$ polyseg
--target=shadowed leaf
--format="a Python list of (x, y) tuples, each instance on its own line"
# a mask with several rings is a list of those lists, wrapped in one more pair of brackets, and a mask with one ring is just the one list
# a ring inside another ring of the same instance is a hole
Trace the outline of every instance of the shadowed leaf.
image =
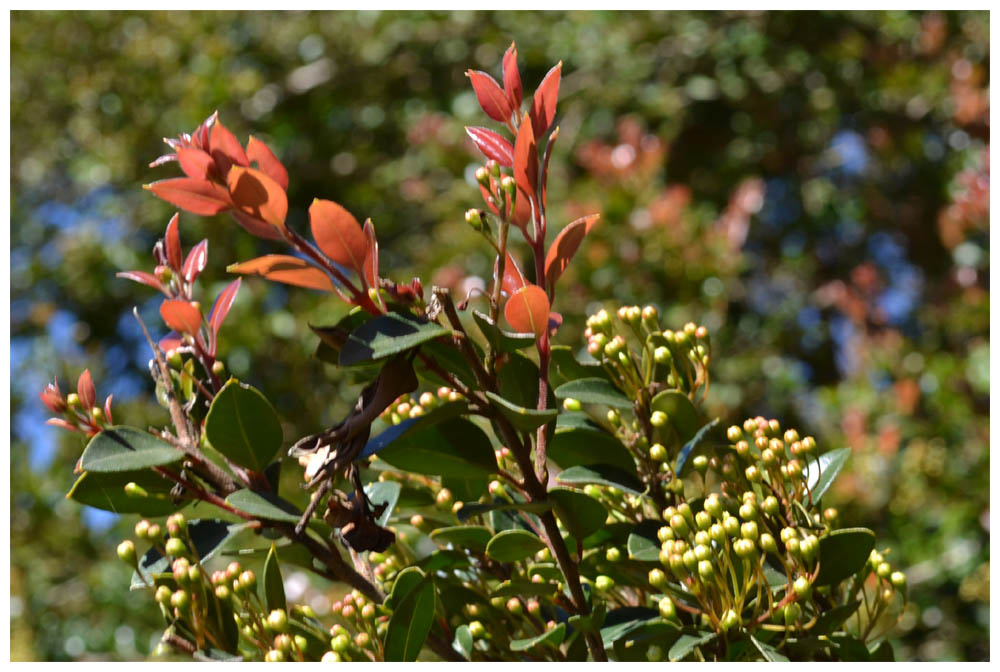
[(572, 222), (561, 231), (553, 242), (548, 251), (545, 264), (545, 273), (547, 285), (551, 288), (565, 270), (578, 249), (584, 238), (596, 224), (600, 217), (599, 213), (577, 219)]
[(301, 258), (285, 255), (272, 254), (263, 256), (249, 261), (231, 265), (226, 268), (227, 272), (241, 274), (254, 274), (262, 276), (270, 280), (307, 288), (325, 291), (333, 291), (334, 287), (329, 277), (326, 273)]
[(336, 263), (362, 274), (368, 245), (361, 226), (355, 217), (339, 204), (328, 200), (314, 199), (309, 209), (310, 224), (313, 237), (323, 253)]
[(289, 182), (287, 170), (266, 144), (251, 135), (248, 142), (246, 151), (249, 161), (257, 163), (259, 169), (277, 183), (283, 190), (287, 190)]
[(287, 195), (282, 187), (270, 177), (256, 169), (234, 166), (228, 173), (227, 181), (232, 201), (237, 210), (251, 217), (264, 221), (279, 230), (283, 230), (288, 208)]

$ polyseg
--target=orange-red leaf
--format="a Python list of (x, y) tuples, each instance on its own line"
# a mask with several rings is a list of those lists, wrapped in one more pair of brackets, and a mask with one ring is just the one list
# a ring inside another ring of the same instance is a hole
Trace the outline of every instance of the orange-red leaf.
[(227, 267), (228, 272), (240, 274), (254, 274), (262, 276), (270, 280), (307, 288), (329, 291), (333, 291), (334, 287), (329, 277), (323, 271), (300, 258), (287, 255), (280, 255), (272, 254)]
[(217, 166), (220, 175), (228, 175), (230, 168), (234, 165), (245, 167), (249, 165), (249, 160), (242, 146), (233, 134), (220, 122), (216, 120), (211, 129), (209, 137), (208, 149)]
[(313, 237), (321, 250), (333, 261), (362, 274), (367, 253), (368, 244), (360, 224), (354, 216), (339, 204), (328, 200), (314, 199), (309, 211), (310, 221)]
[(155, 195), (172, 204), (194, 214), (203, 215), (214, 215), (229, 209), (232, 205), (228, 190), (221, 185), (210, 181), (185, 177), (162, 180), (155, 182), (147, 186)]
[(193, 147), (179, 147), (176, 152), (179, 164), (184, 173), (189, 177), (197, 179), (208, 179), (215, 163), (210, 155), (203, 150)]
[(534, 95), (530, 115), (534, 129), (535, 138), (541, 137), (551, 126), (555, 116), (560, 84), (562, 63), (561, 61), (546, 74)]
[(529, 332), (535, 334), (536, 338), (540, 337), (547, 331), (550, 308), (548, 297), (542, 288), (533, 284), (528, 284), (514, 292), (505, 307), (505, 317), (515, 331), (523, 333)]
[(237, 223), (248, 232), (253, 235), (264, 239), (275, 240), (280, 240), (282, 237), (282, 232), (276, 229), (268, 223), (239, 211), (233, 210), (232, 214)]
[(208, 243), (207, 239), (204, 239), (190, 250), (184, 261), (181, 272), (186, 282), (193, 283), (207, 265), (207, 251)]
[(288, 208), (287, 196), (284, 190), (275, 180), (256, 169), (234, 166), (229, 172), (227, 180), (232, 201), (237, 210), (245, 214), (268, 223), (277, 229), (283, 230)]
[(546, 256), (545, 267), (545, 274), (547, 286), (551, 289), (566, 268), (578, 249), (584, 238), (596, 224), (600, 217), (600, 214), (592, 214), (578, 219), (570, 223), (558, 234), (550, 247)]
[(161, 281), (152, 274), (142, 271), (134, 270), (132, 271), (117, 272), (116, 277), (127, 279), (144, 284), (159, 291), (166, 293), (167, 291)]
[(168, 223), (165, 235), (165, 244), (168, 263), (172, 270), (176, 272), (180, 270), (182, 262), (183, 254), (179, 236), (178, 225), (179, 215), (175, 213)]
[(517, 53), (515, 44), (513, 41), (503, 57), (503, 69), (504, 91), (513, 110), (519, 110), (523, 100), (523, 93), (521, 80), (517, 64)]
[(209, 320), (209, 325), (214, 337), (219, 331), (236, 297), (241, 284), (241, 278), (238, 278), (223, 289), (217, 297), (210, 312)]
[(91, 409), (97, 402), (96, 391), (89, 369), (83, 371), (78, 380), (77, 392), (81, 403), (84, 409)]
[(516, 183), (519, 188), (528, 194), (532, 195), (536, 193), (538, 170), (538, 159), (536, 142), (531, 122), (525, 119), (519, 128), (514, 148), (514, 155), (513, 170)]
[(201, 311), (185, 299), (170, 299), (163, 302), (160, 309), (161, 316), (168, 327), (181, 333), (194, 335), (198, 333), (201, 323)]
[(378, 287), (379, 262), (378, 251), (378, 245), (373, 224), (370, 218), (366, 220), (363, 231), (366, 241), (366, 253), (364, 263), (362, 276), (369, 287)]
[(466, 131), (477, 147), (487, 158), (497, 161), (502, 166), (510, 168), (513, 164), (513, 147), (509, 141), (499, 134), (489, 129), (481, 127), (466, 127)]
[(176, 331), (172, 330), (158, 342), (159, 348), (165, 352), (179, 348), (183, 345), (183, 340), (181, 335)]
[[(508, 251), (506, 255), (501, 291), (509, 296), (522, 287), (529, 284), (523, 274), (515, 260)], [(494, 278), (497, 273), (498, 258), (494, 269)]]
[(470, 69), (467, 74), (470, 78), (478, 100), (483, 110), (490, 118), (506, 124), (512, 113), (512, 109), (506, 95), (497, 82), (487, 73)]
[(257, 163), (259, 169), (274, 180), (286, 191), (288, 187), (289, 179), (287, 171), (283, 165), (277, 158), (267, 145), (253, 136), (250, 136), (246, 150), (247, 155), (249, 160)]

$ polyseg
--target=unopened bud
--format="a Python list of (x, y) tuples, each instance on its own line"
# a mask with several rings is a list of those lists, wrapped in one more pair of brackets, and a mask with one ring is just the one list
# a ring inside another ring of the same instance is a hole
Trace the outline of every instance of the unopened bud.
[(183, 557), (187, 555), (188, 551), (187, 547), (181, 539), (176, 537), (171, 537), (166, 542), (165, 549), (168, 555), (178, 557)]
[(118, 557), (125, 563), (131, 566), (136, 566), (137, 560), (136, 550), (134, 544), (131, 540), (124, 540), (118, 545), (117, 550)]
[(129, 482), (124, 487), (124, 491), (127, 496), (134, 498), (143, 498), (148, 497), (148, 492), (143, 488), (134, 482)]
[(563, 407), (566, 411), (573, 412), (577, 412), (581, 410), (582, 406), (580, 401), (576, 399), (567, 397), (563, 402)]

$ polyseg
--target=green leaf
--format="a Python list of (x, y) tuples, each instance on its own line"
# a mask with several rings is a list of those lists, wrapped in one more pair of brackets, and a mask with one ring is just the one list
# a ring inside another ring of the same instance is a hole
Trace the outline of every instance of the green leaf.
[(500, 511), (518, 510), (533, 513), (542, 513), (552, 508), (552, 502), (546, 501), (544, 502), (521, 502), (469, 503), (464, 505), (457, 514), (458, 519), (463, 522), (473, 516), (491, 512)]
[[(171, 501), (169, 493), (174, 484), (150, 470), (131, 472), (85, 472), (79, 476), (66, 497), (84, 505), (120, 514), (138, 514), (148, 517), (166, 515), (182, 508), (184, 504), (176, 505)], [(149, 497), (135, 497), (125, 494), (124, 487), (132, 481), (148, 492)]]
[(464, 656), (466, 659), (471, 660), (473, 649), (474, 639), (469, 629), (468, 625), (463, 624), (458, 627), (455, 632), (455, 636), (453, 644), (453, 648)]
[(889, 641), (883, 639), (883, 641), (870, 650), (870, 660), (873, 662), (895, 662), (894, 652), (892, 646)]
[[(548, 458), (565, 469), (580, 465), (589, 466), (603, 464), (611, 465), (625, 472), (635, 472), (634, 459), (616, 437), (596, 425), (590, 423), (562, 426), (557, 423), (557, 428), (550, 441), (547, 451)], [(559, 416), (560, 424), (566, 416), (577, 415), (564, 413)]]
[(350, 366), (383, 358), (411, 349), (427, 341), (450, 334), (450, 330), (438, 324), (421, 320), (417, 317), (396, 312), (391, 312), (375, 317), (353, 330), (340, 350), (339, 364), (343, 366)]
[(213, 400), (205, 422), (206, 437), (214, 448), (235, 463), (255, 471), (263, 471), (277, 455), (283, 440), (282, 430), (278, 416), (268, 400), (256, 389), (231, 378)]
[(645, 607), (623, 607), (608, 612), (604, 621), (604, 626), (600, 631), (605, 647), (611, 647), (614, 642), (653, 619), (659, 619), (658, 611)]
[(179, 462), (183, 456), (182, 451), (144, 431), (126, 426), (116, 426), (105, 430), (96, 435), (87, 445), (81, 457), (81, 468), (85, 471), (100, 473), (138, 471), (158, 466), (163, 466)]
[(837, 634), (830, 637), (830, 639), (834, 644), (840, 660), (846, 662), (869, 662), (872, 657), (864, 643), (855, 637), (848, 635), (841, 635)]
[(667, 390), (656, 395), (650, 402), (650, 411), (662, 411), (669, 417), (669, 426), (675, 430), (681, 442), (687, 442), (695, 436), (701, 426), (697, 411), (688, 396), (676, 390)]
[(415, 661), (432, 627), (436, 603), (434, 584), (430, 575), (425, 576), (419, 568), (409, 567), (400, 572), (393, 586), (392, 595), (393, 612), (389, 622), (384, 644), (384, 660), (394, 662), (410, 662)]
[(773, 647), (759, 640), (751, 634), (748, 635), (753, 644), (758, 650), (766, 661), (771, 662), (789, 662), (789, 659)]
[[(197, 556), (201, 562), (206, 561), (222, 548), (225, 543), (236, 534), (249, 526), (245, 523), (232, 524), (218, 519), (200, 519), (188, 521), (187, 530), (194, 548), (189, 547)], [(132, 573), (131, 590), (147, 588), (144, 578), (151, 584), (155, 575), (163, 574), (170, 571), (170, 559), (161, 555), (155, 548), (150, 548), (141, 558), (137, 572)]]
[(413, 565), (429, 573), (440, 571), (445, 571), (461, 567), (467, 567), (470, 563), (468, 556), (462, 551), (454, 549), (438, 549), (420, 560)]
[(243, 662), (242, 656), (221, 650), (214, 647), (210, 647), (196, 651), (191, 654), (194, 660), (205, 662)]
[(644, 489), (642, 485), (634, 475), (611, 465), (603, 464), (597, 464), (588, 466), (579, 465), (568, 468), (558, 474), (557, 479), (560, 483), (575, 484), (595, 484), (613, 487), (628, 493), (637, 495), (642, 493)]
[(545, 410), (529, 409), (514, 404), (492, 392), (487, 391), (485, 394), (500, 412), (505, 417), (519, 430), (529, 432), (555, 419), (559, 412), (557, 408), (550, 408)]
[(807, 487), (811, 492), (813, 502), (818, 502), (829, 488), (845, 465), (850, 456), (850, 448), (840, 448), (820, 455), (817, 459), (809, 462), (807, 467), (808, 471)]
[(277, 552), (275, 545), (272, 543), (264, 564), (263, 574), (261, 583), (264, 600), (268, 612), (278, 609), (286, 610), (286, 602), (283, 584)]
[(397, 468), (410, 472), (448, 477), (468, 478), (496, 473), (497, 465), (492, 445), (487, 435), (475, 424), (465, 418), (453, 418), (412, 433), (407, 433), (397, 439), (379, 453), (380, 458)]
[(536, 637), (523, 639), (511, 640), (510, 645), (511, 650), (517, 652), (528, 650), (544, 644), (549, 644), (553, 646), (557, 646), (561, 644), (565, 636), (566, 628), (566, 623), (561, 623), (554, 628)]
[(819, 615), (816, 622), (810, 632), (816, 635), (828, 635), (835, 631), (852, 615), (856, 612), (861, 604), (861, 600), (855, 600), (846, 604), (835, 607), (829, 611), (825, 611)]
[(464, 414), (469, 409), (466, 401), (447, 402), (423, 415), (406, 419), (395, 425), (389, 427), (376, 436), (370, 439), (359, 457), (364, 458), (376, 454), (389, 445), (403, 436), (451, 418)]
[(499, 328), (486, 314), (473, 309), (473, 316), (481, 332), (493, 348), (505, 352), (511, 352), (535, 345), (536, 336), (532, 333), (524, 333), (510, 332)]
[(565, 383), (555, 390), (556, 397), (560, 399), (573, 398), (583, 403), (600, 404), (615, 408), (627, 409), (632, 407), (632, 401), (610, 382), (602, 378), (584, 378)]
[(555, 513), (562, 522), (566, 530), (577, 539), (581, 540), (600, 529), (604, 526), (608, 513), (603, 504), (599, 501), (577, 490), (557, 487), (549, 490), (549, 497), (553, 500)]
[(507, 598), (516, 596), (521, 597), (552, 597), (557, 591), (557, 585), (545, 582), (537, 583), (531, 581), (514, 579), (502, 582), (490, 595), (492, 597), (503, 597)]
[(554, 383), (563, 383), (584, 378), (601, 378), (609, 380), (607, 371), (597, 361), (585, 362), (580, 362), (575, 356), (570, 346), (560, 345), (553, 345), (551, 349), (551, 361), (555, 370), (550, 369)]
[(364, 490), (370, 502), (374, 507), (382, 504), (386, 504), (386, 508), (376, 522), (381, 526), (386, 525), (399, 499), (402, 488), (399, 483), (392, 481), (384, 481), (371, 483), (365, 486)]
[[(519, 353), (507, 353), (503, 358), (498, 368), (497, 375), (500, 393), (504, 399), (515, 405), (525, 408), (538, 408), (538, 387), (539, 371), (535, 362)], [(550, 395), (548, 407), (555, 408), (554, 396)]]
[(212, 594), (206, 602), (207, 614), (206, 628), (216, 633), (216, 638), (223, 647), (223, 652), (216, 649), (210, 649), (206, 652), (211, 659), (213, 651), (229, 655), (229, 660), (234, 656), (241, 660), (238, 655), (239, 629), (234, 619), (234, 610), (230, 600), (218, 600)]
[(684, 475), (684, 468), (688, 460), (691, 456), (694, 450), (704, 439), (709, 432), (720, 423), (720, 418), (716, 418), (701, 427), (690, 440), (687, 441), (679, 452), (676, 460), (675, 473), (680, 475)]
[(658, 562), (661, 548), (655, 542), (644, 536), (633, 533), (629, 535), (627, 542), (627, 548), (630, 559), (642, 562)]
[(485, 552), (492, 535), (488, 528), (481, 526), (470, 525), (439, 528), (430, 533), (430, 538), (437, 542), (445, 544), (450, 543), (460, 549), (467, 549), (478, 552)]
[(859, 571), (865, 564), (875, 544), (875, 535), (871, 530), (864, 528), (846, 528), (833, 531), (819, 539), (819, 552), (820, 570), (814, 582), (815, 586), (835, 585)]
[[(428, 341), (421, 346), (421, 352), (425, 354), (441, 368), (469, 387), (475, 389), (478, 384), (474, 372), (460, 351), (450, 343), (438, 341)], [(416, 358), (413, 363), (417, 375), (436, 386), (452, 386), (451, 382), (443, 378), (425, 364), (421, 358)], [(477, 343), (471, 342), (471, 344), (481, 359), (481, 351)]]
[[(312, 553), (303, 545), (296, 543), (275, 543), (278, 560), (286, 565), (293, 565), (313, 570), (315, 566)], [(229, 551), (222, 551), (221, 556), (244, 558), (258, 558), (262, 556), (266, 557), (270, 552), (270, 547), (261, 547), (259, 548), (241, 548)]]
[(495, 535), (488, 544), (486, 551), (487, 555), (495, 560), (502, 562), (515, 562), (531, 556), (545, 548), (545, 544), (535, 535), (524, 530), (506, 530)]
[(302, 514), (293, 505), (271, 493), (256, 492), (248, 489), (241, 489), (230, 494), (225, 500), (227, 504), (239, 510), (250, 514), (255, 517), (263, 519), (297, 523), (300, 519)]
[(618, 639), (613, 646), (614, 654), (618, 662), (648, 662), (647, 654), (649, 645), (654, 644), (661, 647), (669, 647), (681, 635), (680, 626), (672, 622), (666, 622), (658, 618), (653, 618), (628, 632), (627, 636)]
[(671, 662), (677, 662), (682, 660), (691, 653), (699, 646), (709, 643), (716, 638), (716, 633), (712, 632), (707, 632), (695, 631), (694, 633), (688, 632), (683, 633), (675, 642), (671, 647), (668, 653), (668, 657)]
[(482, 477), (471, 479), (445, 477), (441, 479), (441, 484), (443, 488), (448, 488), (452, 493), (456, 501), (469, 502), (473, 502), (479, 499), (483, 493), (488, 492), (488, 478)]

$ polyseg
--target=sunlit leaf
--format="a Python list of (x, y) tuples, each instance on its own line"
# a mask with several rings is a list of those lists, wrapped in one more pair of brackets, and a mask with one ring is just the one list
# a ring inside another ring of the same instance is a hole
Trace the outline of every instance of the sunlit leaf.
[(513, 166), (514, 156), (514, 148), (508, 140), (494, 131), (481, 127), (465, 127), (466, 131), (477, 147), (488, 159), (493, 159), (500, 165), (508, 168)]
[(233, 204), (238, 211), (268, 223), (279, 230), (283, 229), (288, 207), (287, 196), (284, 189), (274, 180), (259, 170), (235, 166), (228, 173), (227, 182)]
[(248, 142), (246, 150), (247, 158), (252, 162), (256, 162), (260, 170), (276, 182), (282, 189), (287, 190), (289, 182), (287, 170), (266, 144), (251, 135)]
[(82, 406), (86, 409), (90, 409), (95, 405), (97, 400), (96, 391), (89, 369), (85, 369), (78, 378), (77, 389), (78, 395)]
[(209, 179), (215, 169), (216, 165), (211, 156), (203, 150), (193, 147), (179, 147), (176, 152), (179, 164), (183, 172), (189, 177), (197, 179)]
[(504, 90), (512, 109), (516, 110), (520, 109), (523, 99), (522, 83), (517, 63), (517, 49), (513, 41), (505, 53), (502, 62), (502, 67)]
[(223, 289), (216, 298), (211, 310), (208, 321), (213, 334), (217, 335), (236, 297), (241, 284), (241, 278), (237, 278)]
[(339, 204), (328, 200), (314, 199), (309, 209), (309, 215), (312, 234), (320, 250), (336, 263), (362, 274), (367, 253), (367, 242), (361, 226), (355, 217)]
[(470, 79), (480, 105), (485, 113), (494, 120), (504, 123), (511, 117), (512, 111), (510, 103), (500, 85), (488, 74), (482, 71), (470, 70), (466, 73)]
[(198, 243), (195, 247), (190, 250), (181, 268), (181, 272), (185, 279), (189, 283), (194, 282), (207, 265), (207, 259), (208, 241), (205, 239)]
[(179, 214), (175, 213), (171, 218), (168, 223), (165, 234), (164, 239), (168, 263), (172, 270), (176, 272), (181, 270), (183, 255), (179, 234), (178, 226)]
[(191, 303), (182, 299), (167, 299), (161, 304), (160, 313), (162, 318), (168, 327), (181, 333), (190, 334), (197, 334), (201, 324), (201, 311)]
[(535, 92), (530, 113), (530, 117), (533, 127), (535, 138), (540, 138), (551, 126), (555, 116), (561, 76), (562, 61), (550, 69)]
[(216, 121), (212, 126), (209, 135), (208, 149), (219, 169), (221, 175), (227, 175), (232, 165), (245, 167), (249, 165), (248, 157), (236, 137), (220, 122)]
[(550, 247), (546, 256), (545, 269), (546, 282), (550, 288), (554, 286), (559, 277), (565, 270), (578, 249), (584, 238), (596, 224), (600, 217), (599, 213), (577, 219), (565, 227), (557, 236)]
[(160, 198), (184, 210), (195, 214), (207, 216), (216, 214), (233, 208), (228, 189), (214, 182), (186, 177), (156, 181), (145, 187)]
[(547, 331), (550, 308), (548, 297), (543, 289), (536, 285), (529, 284), (515, 291), (507, 302), (505, 308), (504, 313), (507, 320), (516, 331), (534, 333), (537, 339)]
[(258, 471), (263, 471), (280, 450), (283, 434), (278, 416), (268, 400), (257, 389), (231, 378), (213, 400), (205, 421), (205, 433), (212, 447), (237, 464)]
[(249, 261), (231, 265), (226, 268), (227, 272), (241, 274), (254, 274), (262, 276), (270, 280), (307, 288), (325, 291), (333, 291), (333, 285), (328, 275), (320, 269), (300, 258), (287, 255), (270, 254)]
[(506, 530), (499, 533), (492, 538), (487, 546), (486, 552), (488, 556), (500, 562), (515, 562), (531, 556), (545, 548), (545, 544), (534, 534), (525, 530)]

